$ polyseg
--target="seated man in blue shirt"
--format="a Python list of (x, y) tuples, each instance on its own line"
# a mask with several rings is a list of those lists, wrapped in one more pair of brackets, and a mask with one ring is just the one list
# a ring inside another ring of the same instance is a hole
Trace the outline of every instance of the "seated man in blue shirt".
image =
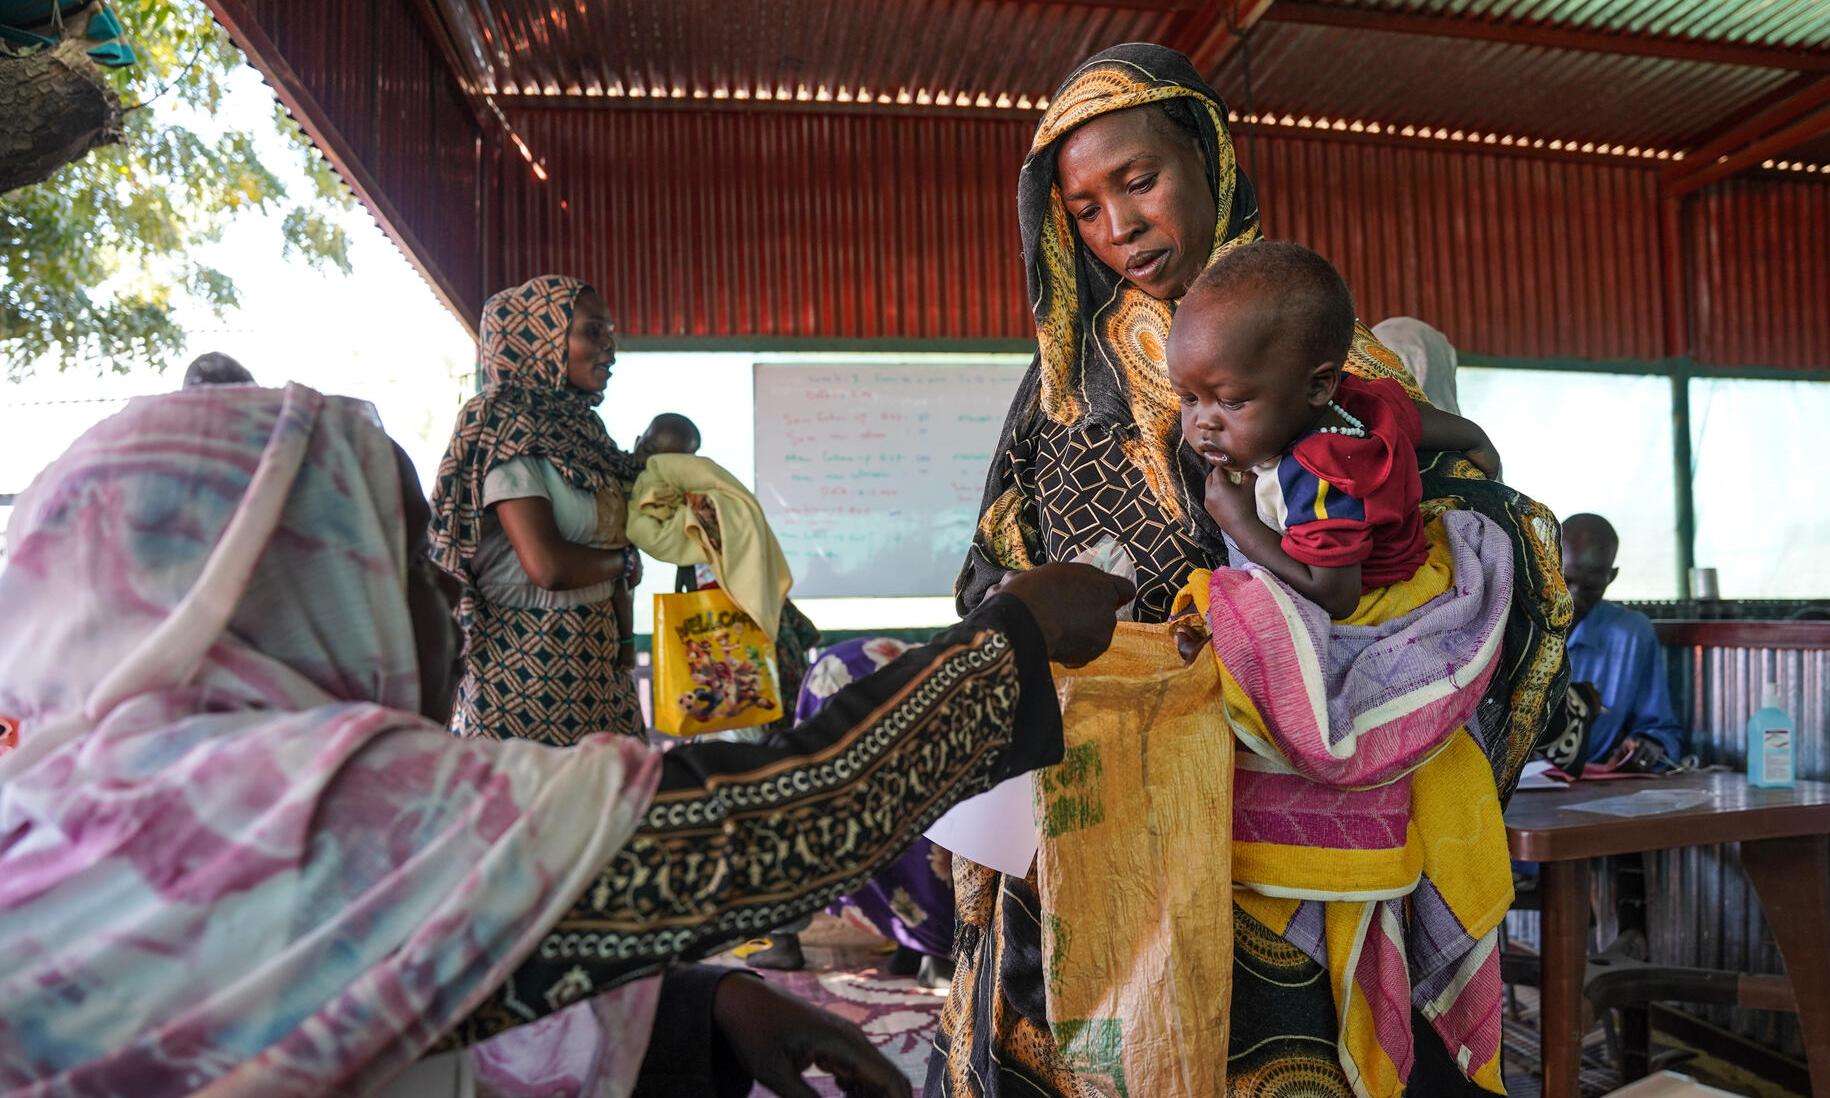
[(1617, 574), (1618, 534), (1607, 520), (1593, 513), (1569, 516), (1562, 526), (1562, 570), (1574, 604), (1574, 623), (1567, 642), (1572, 682), (1589, 682), (1597, 688), (1604, 708), (1591, 725), (1585, 760), (1596, 765), (1637, 769), (1660, 769), (1683, 754), (1684, 731), (1672, 711), (1664, 660), (1650, 620), (1643, 614), (1602, 598)]

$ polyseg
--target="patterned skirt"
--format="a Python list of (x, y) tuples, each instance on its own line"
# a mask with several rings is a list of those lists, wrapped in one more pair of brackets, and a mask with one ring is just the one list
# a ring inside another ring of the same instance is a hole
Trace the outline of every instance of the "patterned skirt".
[(464, 669), (451, 728), (456, 735), (502, 739), (517, 738), (566, 747), (589, 735), (606, 731), (640, 738), (646, 732), (634, 679), (616, 666), (619, 630), (612, 601), (555, 609), (521, 609), (506, 607), (482, 598), (466, 598), (462, 614), (465, 625)]

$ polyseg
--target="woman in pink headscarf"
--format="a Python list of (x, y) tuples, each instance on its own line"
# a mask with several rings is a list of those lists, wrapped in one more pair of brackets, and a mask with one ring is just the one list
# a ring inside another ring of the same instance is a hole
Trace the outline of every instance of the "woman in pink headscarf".
[(450, 608), (423, 548), (427, 512), (409, 468), (363, 403), (293, 389), (207, 388), (140, 400), (80, 438), (18, 501), (0, 582), (0, 717), (19, 731), (0, 759), (0, 1092), (41, 1095), (371, 1093), (440, 1046), (475, 1045), (467, 1055), (419, 1065), (508, 1093), (620, 1095), (639, 1089), (638, 1067), (662, 1093), (712, 1093), (751, 1074), (784, 1091), (816, 1060), (866, 1093), (907, 1093), (859, 1035), (741, 977), (718, 982), (692, 1056), (641, 1064), (666, 965), (824, 905), (888, 861), (951, 802), (1060, 755), (1059, 725), (1046, 659), (1090, 659), (1110, 636), (1111, 620), (1057, 608), (1129, 599), (1099, 577), (1060, 572), (1008, 595), (830, 704), (820, 718), (767, 745), (682, 748), (663, 757), (626, 738), (599, 735), (567, 750), (446, 734), (453, 642)]

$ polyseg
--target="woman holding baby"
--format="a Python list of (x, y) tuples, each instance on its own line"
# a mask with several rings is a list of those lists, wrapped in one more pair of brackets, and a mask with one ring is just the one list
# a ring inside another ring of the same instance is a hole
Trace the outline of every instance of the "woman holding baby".
[[(1131, 612), (1138, 622), (1167, 622), (1192, 572), (1245, 561), (1237, 534), (1255, 523), (1222, 523), (1214, 516), (1252, 511), (1245, 469), (1227, 470), (1217, 447), (1199, 453), (1183, 443), (1185, 401), (1167, 370), (1171, 321), (1190, 286), (1225, 253), (1260, 239), (1259, 210), (1251, 182), (1238, 170), (1223, 103), (1182, 55), (1162, 47), (1132, 43), (1093, 56), (1071, 75), (1050, 102), (1022, 169), (1017, 200), (1039, 351), (1013, 402), (989, 473), (979, 528), (955, 591), (962, 612), (976, 606), (1006, 575), (1052, 561), (1091, 560), (1132, 575), (1139, 591)], [(958, 902), (957, 973), (929, 1077), (929, 1094), (1075, 1093), (1074, 1056), (1062, 1054), (1047, 1022), (1041, 907), (1034, 884), (955, 859)], [(1471, 755), (1492, 773), (1492, 803), (1507, 796), (1560, 691), (1569, 602), (1558, 580), (1555, 521), (1542, 507), (1487, 478), (1462, 453), (1418, 453), (1423, 516), (1470, 510), (1488, 519), (1509, 556), (1510, 606), (1502, 605), (1497, 668), (1467, 723)], [(1274, 928), (1236, 905), (1228, 1086), (1233, 1095), (1374, 1093), (1345, 1037), (1350, 1021), (1330, 972), (1325, 936), (1298, 917)], [(1397, 393), (1393, 423), (1422, 414), (1421, 445), (1451, 445), (1491, 469), (1483, 436), (1437, 420), (1395, 356), (1356, 322), (1315, 413), (1335, 442), (1365, 426), (1351, 401), (1323, 408), (1339, 384)], [(1444, 991), (1411, 965), (1413, 1049), (1394, 1050), (1391, 1065), (1404, 1093), (1442, 1095), (1494, 1089), (1498, 1070), (1476, 1071), (1487, 1050), (1468, 1048), (1437, 1016)], [(1318, 586), (1338, 608), (1360, 597), (1357, 563), (1350, 592)], [(1325, 519), (1346, 515), (1310, 498)], [(1404, 551), (1422, 561), (1421, 543)]]

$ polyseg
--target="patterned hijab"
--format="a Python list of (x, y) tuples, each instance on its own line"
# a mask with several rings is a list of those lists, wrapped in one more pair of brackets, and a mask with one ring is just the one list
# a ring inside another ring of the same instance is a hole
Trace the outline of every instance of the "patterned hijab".
[(430, 542), (432, 559), (448, 572), (466, 579), (465, 566), (476, 551), (483, 518), (484, 483), (491, 470), (516, 457), (537, 456), (549, 461), (569, 484), (591, 493), (612, 483), (630, 484), (640, 472), (640, 462), (614, 444), (595, 408), (603, 396), (570, 386), (566, 366), (568, 337), (577, 296), (591, 287), (575, 278), (547, 274), (495, 294), (486, 301), (482, 314), (479, 365), (486, 388), (463, 406), (432, 492), (433, 521)]
[[(1209, 527), (1201, 502), (1204, 471), (1180, 446), (1179, 407), (1166, 375), (1165, 351), (1175, 303), (1156, 300), (1098, 260), (1081, 241), (1066, 210), (1058, 184), (1057, 157), (1063, 139), (1074, 129), (1103, 114), (1160, 103), (1197, 137), (1216, 207), (1216, 228), (1210, 262), (1226, 249), (1261, 238), (1256, 190), (1239, 168), (1223, 102), (1182, 53), (1151, 43), (1129, 43), (1092, 55), (1063, 82), (1039, 125), (1019, 178), (1018, 207), (1028, 288), (1037, 330), (1039, 384), (1034, 411), (1063, 426), (1085, 426), (1117, 431), (1128, 459), (1141, 471), (1156, 498), (1173, 519)], [(1348, 367), (1367, 376), (1398, 376), (1415, 392), (1399, 362), (1361, 327), (1357, 331)], [(1209, 540), (1218, 541), (1218, 529), (1206, 529)]]

